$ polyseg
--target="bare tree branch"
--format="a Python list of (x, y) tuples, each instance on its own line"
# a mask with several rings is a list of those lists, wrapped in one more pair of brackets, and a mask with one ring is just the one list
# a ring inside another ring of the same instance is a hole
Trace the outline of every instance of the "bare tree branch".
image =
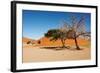
[(84, 32), (86, 33), (81, 33), (76, 36), (77, 37), (81, 36), (82, 35), (86, 36), (90, 36), (90, 32)]

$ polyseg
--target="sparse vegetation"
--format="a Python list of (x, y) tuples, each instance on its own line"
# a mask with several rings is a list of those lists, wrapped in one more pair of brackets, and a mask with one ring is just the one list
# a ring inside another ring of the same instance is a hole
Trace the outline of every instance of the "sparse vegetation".
[(32, 41), (28, 41), (27, 44), (30, 44), (31, 42)]
[(75, 41), (76, 49), (79, 50), (80, 50), (80, 48), (78, 44), (77, 38), (81, 36), (83, 37), (86, 36), (90, 37), (90, 32), (87, 32), (85, 26), (85, 17), (83, 16), (79, 19), (78, 19), (74, 16), (72, 16), (71, 19), (71, 24), (70, 25), (65, 22), (63, 24), (63, 26), (62, 26), (58, 29), (59, 28), (55, 29), (51, 29), (47, 31), (49, 32), (45, 33), (46, 38), (47, 37), (50, 38), (51, 42), (53, 40), (57, 41), (56, 40), (60, 39), (62, 43), (62, 46), (64, 49), (65, 45), (65, 40), (68, 39), (73, 39)]
[(72, 16), (71, 19), (72, 23), (69, 27), (70, 29), (67, 34), (68, 35), (67, 38), (69, 38), (70, 40), (70, 38), (75, 40), (76, 49), (79, 50), (80, 50), (80, 48), (78, 44), (77, 38), (81, 36), (84, 37), (85, 36), (89, 36), (90, 38), (90, 32), (87, 32), (85, 26), (85, 18), (86, 17), (82, 16), (79, 21), (75, 16)]
[(42, 42), (39, 40), (38, 43), (39, 44)]
[(59, 29), (50, 29), (45, 35), (46, 37), (50, 37), (51, 39), (49, 40), (53, 41), (52, 40), (56, 41), (56, 40), (60, 39), (62, 43), (62, 46), (64, 49), (65, 45), (65, 41), (67, 38), (66, 39), (67, 35), (67, 31), (62, 31)]

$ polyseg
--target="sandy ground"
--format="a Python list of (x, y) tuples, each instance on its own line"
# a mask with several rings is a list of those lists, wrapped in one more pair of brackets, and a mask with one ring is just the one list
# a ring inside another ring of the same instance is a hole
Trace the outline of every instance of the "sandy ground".
[(43, 62), (54, 61), (58, 61), (73, 60), (83, 60), (90, 59), (91, 58), (91, 54), (89, 53), (91, 53), (89, 48), (83, 47), (82, 50), (76, 50), (75, 47), (71, 47), (70, 49), (65, 48), (61, 49), (63, 48), (56, 48), (59, 50), (51, 49), (47, 49), (42, 47), (44, 46), (38, 46), (28, 45), (24, 45), (23, 48), (23, 63), (34, 62)]

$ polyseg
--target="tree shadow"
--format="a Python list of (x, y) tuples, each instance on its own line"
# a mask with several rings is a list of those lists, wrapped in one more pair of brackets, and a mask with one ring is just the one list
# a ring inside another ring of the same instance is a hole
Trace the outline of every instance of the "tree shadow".
[(78, 51), (83, 50), (82, 48), (79, 50), (78, 50), (75, 48), (69, 47), (71, 46), (67, 46), (65, 47), (40, 47), (40, 49), (45, 49), (58, 51), (63, 50), (67, 50), (76, 51), (74, 50)]
[(79, 50), (76, 48), (71, 48), (67, 50), (78, 51), (84, 50), (82, 49), (84, 48), (80, 48)]

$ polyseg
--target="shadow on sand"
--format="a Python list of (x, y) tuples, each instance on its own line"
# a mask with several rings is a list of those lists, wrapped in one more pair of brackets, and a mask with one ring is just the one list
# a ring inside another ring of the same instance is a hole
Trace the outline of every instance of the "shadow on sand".
[[(65, 46), (67, 47), (42, 47), (39, 49), (46, 49), (58, 51), (61, 50), (73, 50), (71, 51), (78, 50), (76, 48), (72, 48), (69, 46)], [(81, 50), (82, 50), (82, 49), (81, 48)]]

